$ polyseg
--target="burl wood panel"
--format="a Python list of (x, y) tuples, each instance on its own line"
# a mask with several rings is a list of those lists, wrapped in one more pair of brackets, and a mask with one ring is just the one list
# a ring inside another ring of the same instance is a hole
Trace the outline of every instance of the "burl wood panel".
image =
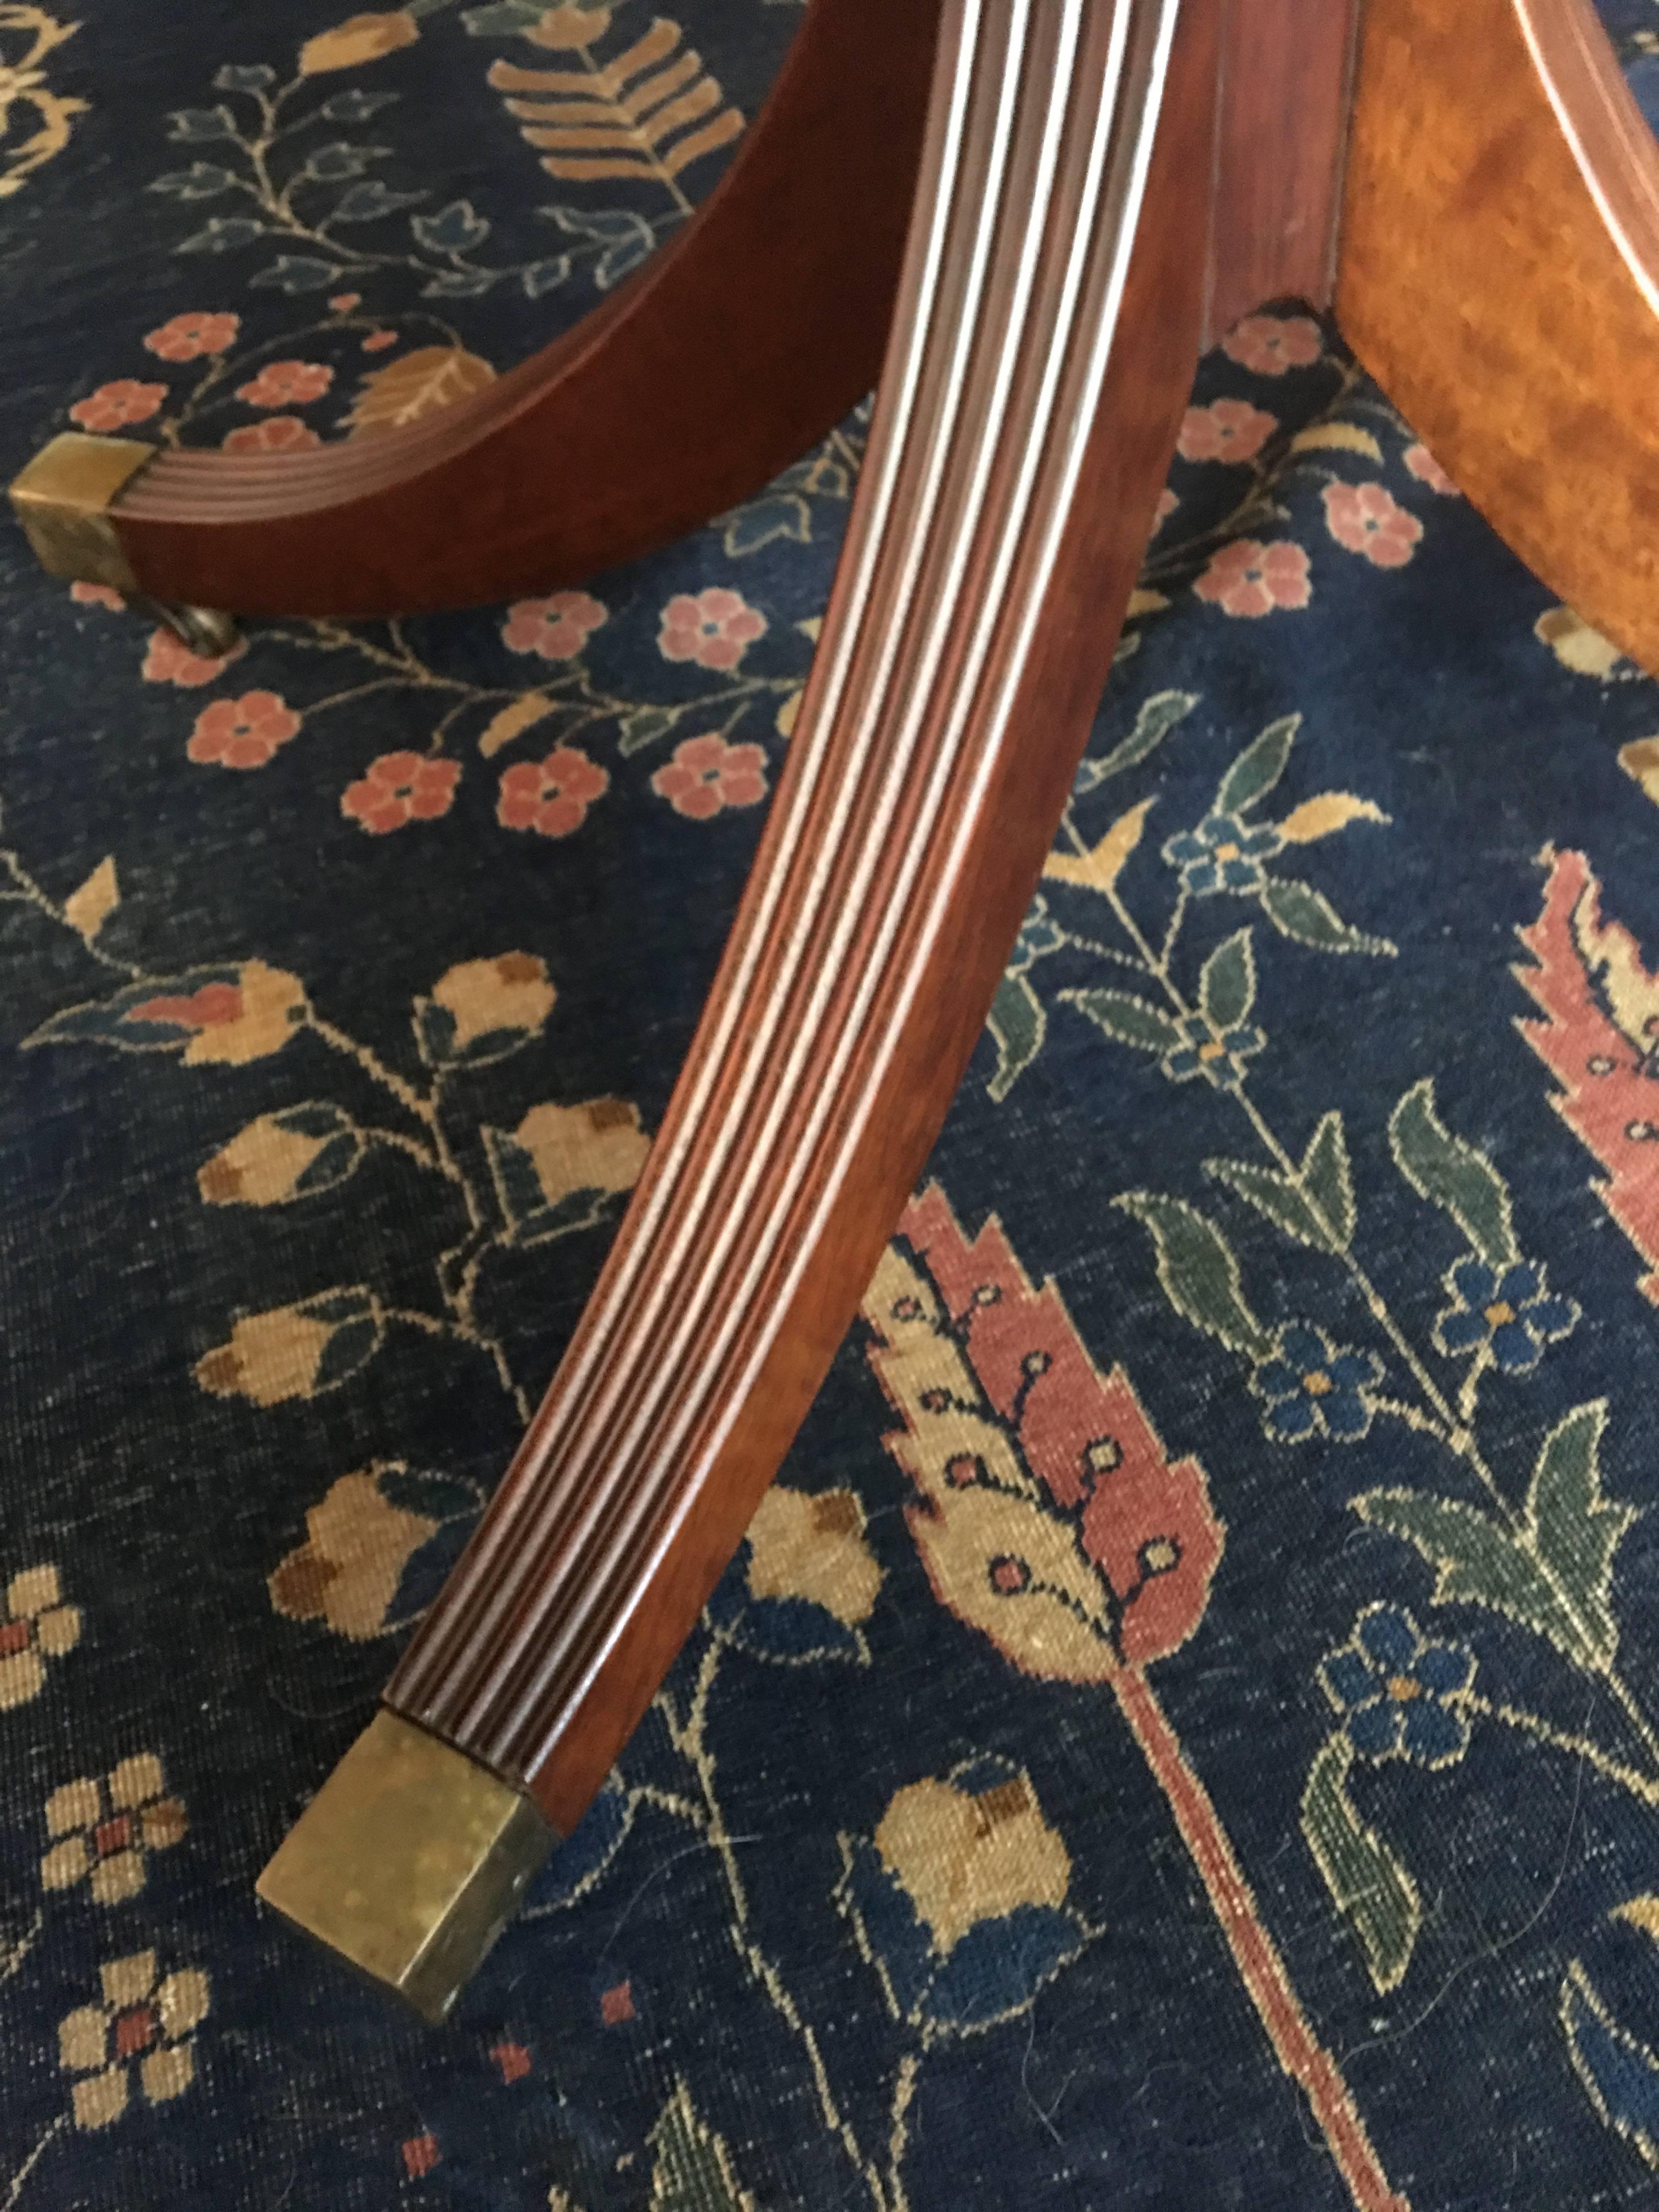
[(1336, 309), (1345, 335), (1367, 368), (1493, 527), (1562, 599), (1651, 670), (1659, 668), (1659, 152), (1629, 94), (1589, 0), (1366, 0), (1347, 171)]
[(210, 451), (163, 453), (120, 499), (112, 516), (141, 589), (162, 599), (256, 615), (380, 616), (489, 601), (572, 581), (666, 542), (750, 496), (830, 428), (876, 381), (892, 309), (920, 153), (939, 0), (812, 0), (767, 103), (725, 177), (690, 223), (577, 328), (481, 392), (406, 429), (332, 444), (314, 453), (241, 457)]
[(1339, 206), (1359, 0), (1223, 0), (1222, 40), (1205, 346), (1215, 343), (1243, 314), (1267, 300), (1292, 295), (1322, 309), (1331, 302), (1335, 276)]
[(1206, 196), (1190, 188), (1212, 144), (1215, 0), (950, 0), (900, 308), (842, 562), (787, 761), (726, 953), (650, 1161), (576, 1335), (499, 1493), (388, 1686), (392, 1705), (531, 1790), (555, 1826), (568, 1832), (591, 1799), (696, 1620), (817, 1390), (945, 1115), (1042, 866), (1097, 705), (1188, 392), (1201, 317)]

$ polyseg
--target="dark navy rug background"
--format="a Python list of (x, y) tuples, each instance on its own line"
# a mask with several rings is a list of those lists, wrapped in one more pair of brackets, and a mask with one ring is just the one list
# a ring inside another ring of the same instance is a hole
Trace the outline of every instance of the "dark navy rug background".
[[(1292, 303), (1205, 363), (1139, 605), (1073, 809), (1074, 862), (1149, 801), (1123, 866), (1048, 881), (929, 1173), (969, 1237), (993, 1215), (1100, 1376), (1121, 1364), (1170, 1463), (1200, 1462), (1225, 1524), (1191, 1624), (1146, 1660), (1167, 1741), (1013, 1629), (986, 1628), (902, 1510), (918, 1493), (882, 1439), (923, 1414), (846, 1346), (781, 1477), (782, 1490), (586, 1827), (549, 1869), (529, 1914), (432, 2033), (312, 1958), (254, 1908), (252, 1883), (290, 1819), (363, 1723), (410, 1620), (429, 1598), (551, 1372), (659, 1121), (732, 910), (811, 659), (864, 434), (857, 417), (765, 500), (580, 594), (361, 631), (252, 627), (245, 653), (205, 668), (38, 574), (15, 532), (0, 534), (0, 1144), (6, 1197), (0, 1418), (0, 2205), (37, 2208), (1639, 2205), (1659, 2164), (1659, 1548), (1648, 1401), (1658, 1379), (1650, 1171), (1553, 1102), (1567, 1082), (1516, 1026), (1540, 1009), (1514, 978), (1553, 884), (1577, 1069), (1601, 1054), (1659, 1107), (1659, 715), (1652, 685), (1561, 610), (1439, 478), (1328, 331)], [(764, 0), (645, 9), (0, 8), (0, 61), (33, 60), (0, 172), (0, 464), (8, 476), (56, 428), (121, 428), (187, 442), (310, 443), (419, 354), (499, 372), (588, 308), (718, 176), (730, 135), (673, 168), (674, 148), (731, 110), (751, 118), (799, 15)], [(1617, 1634), (1589, 1662), (1528, 1626), (1519, 1571), (1437, 1604), (1430, 1559), (1352, 1501), (1384, 1490), (1490, 1505), (1490, 1472), (1519, 1521), (1545, 1439), (1604, 1399), (1591, 1495), (1567, 1550), (1582, 1563), (1601, 1498), (1639, 1516), (1583, 1571)], [(702, 111), (609, 178), (548, 176), (490, 68), (717, 88)], [(1341, 1116), (1364, 1281), (1205, 1163)], [(1159, 1282), (1147, 1203), (1180, 1200), (1227, 1239), (1259, 1334), (1198, 1325)], [(1322, 1868), (1335, 1818), (1305, 1793), (1334, 1742), (1355, 1833), (1413, 1895), (1395, 1952)], [(1486, 1192), (1487, 1250), (1446, 1203), (1425, 1200), (1389, 1117), (1431, 1078), (1444, 1191)], [(1607, 0), (1639, 97), (1659, 50), (1648, 0)], [(1254, 799), (1230, 769), (1269, 726), (1300, 716)], [(1223, 1846), (1249, 1886), (1231, 1923), (1215, 1904)], [(1015, 1522), (985, 1586), (1030, 1583)]]

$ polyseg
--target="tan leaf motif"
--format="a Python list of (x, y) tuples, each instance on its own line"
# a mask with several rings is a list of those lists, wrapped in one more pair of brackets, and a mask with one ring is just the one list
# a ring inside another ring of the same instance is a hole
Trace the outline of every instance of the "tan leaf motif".
[(479, 356), (452, 345), (420, 348), (365, 377), (348, 421), (351, 435), (380, 435), (411, 424), (482, 389), (495, 378), (492, 366)]
[(1640, 1929), (1659, 1942), (1659, 1897), (1650, 1893), (1644, 1893), (1632, 1898), (1613, 1909), (1611, 1917), (1624, 1921)]
[(511, 702), (494, 715), (477, 739), (480, 756), (489, 759), (523, 732), (551, 712), (553, 702), (538, 692), (530, 692)]
[[(504, 94), (535, 95), (506, 99), (507, 112), (520, 120), (525, 140), (543, 152), (542, 167), (567, 181), (647, 178), (669, 182), (691, 163), (740, 136), (744, 122), (694, 50), (681, 50), (682, 29), (668, 18), (658, 17), (642, 36), (602, 69), (534, 70), (498, 60), (488, 73), (490, 85)], [(570, 9), (553, 10), (554, 46), (575, 46), (573, 30), (582, 30), (585, 59), (589, 41)]]
[(1050, 854), (1042, 872), (1049, 879), (1084, 885), (1104, 895), (1113, 889), (1120, 873), (1140, 841), (1146, 818), (1155, 801), (1149, 797), (1119, 817), (1096, 847), (1085, 854)]
[(1650, 737), (1626, 744), (1617, 756), (1620, 766), (1639, 786), (1650, 799), (1659, 805), (1659, 737)]
[(1340, 422), (1310, 425), (1291, 439), (1290, 449), (1293, 453), (1317, 450), (1334, 450), (1356, 453), (1379, 463), (1384, 459), (1377, 441), (1370, 433), (1355, 425)]
[(1606, 680), (1621, 657), (1620, 648), (1565, 605), (1548, 609), (1534, 623), (1534, 635), (1551, 649), (1559, 661), (1574, 672)]
[(1139, 588), (1132, 592), (1126, 610), (1125, 621), (1130, 621), (1162, 611), (1170, 604), (1167, 596), (1151, 589)]
[(1304, 802), (1277, 826), (1285, 842), (1295, 844), (1308, 843), (1340, 830), (1357, 819), (1386, 823), (1389, 818), (1372, 802), (1346, 792), (1334, 791), (1319, 793)]
[(106, 856), (92, 873), (64, 902), (64, 919), (88, 944), (95, 937), (103, 922), (119, 903), (119, 890), (113, 856)]

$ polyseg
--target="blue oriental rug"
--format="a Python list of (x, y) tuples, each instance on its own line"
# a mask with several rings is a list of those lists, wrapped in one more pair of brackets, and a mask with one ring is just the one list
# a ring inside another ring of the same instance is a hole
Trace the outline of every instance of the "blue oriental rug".
[[(0, 2212), (489, 2208), (489, 2212), (1548, 2212), (1652, 2204), (1659, 2180), (1659, 696), (1504, 550), (1324, 325), (1288, 302), (1252, 315), (1204, 365), (1133, 615), (1058, 843), (947, 1128), (817, 1405), (701, 1626), (594, 1808), (441, 2029), (428, 2031), (307, 1951), (254, 1905), (255, 1873), (347, 1742), (473, 1523), (573, 1326), (668, 1098), (787, 748), (860, 460), (859, 414), (749, 505), (647, 562), (510, 607), (404, 623), (258, 623), (224, 659), (198, 658), (89, 589), (54, 586), (0, 532)], [(799, 10), (757, 0), (594, 6), (428, 0), (340, 20), (324, 2), (57, 6), (0, 3), (1, 468), (67, 425), (260, 453), (378, 433), (479, 386), (589, 308), (686, 217), (757, 110)], [(599, 108), (670, 67), (697, 96), (592, 173), (531, 143), (514, 88)], [(1607, 11), (1641, 95), (1659, 112), (1659, 11), (1627, 0)]]

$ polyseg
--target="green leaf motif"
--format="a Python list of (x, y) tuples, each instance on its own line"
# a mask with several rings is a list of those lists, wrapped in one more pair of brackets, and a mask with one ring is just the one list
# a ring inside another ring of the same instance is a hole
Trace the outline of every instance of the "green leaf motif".
[(990, 1098), (999, 1103), (1005, 1100), (1017, 1079), (1039, 1053), (1046, 1036), (1047, 1013), (1027, 975), (1004, 975), (988, 1015), (988, 1024), (997, 1046), (999, 1062), (987, 1089)]
[(1198, 695), (1172, 690), (1149, 696), (1139, 709), (1133, 731), (1101, 759), (1085, 759), (1079, 769), (1073, 788), (1079, 796), (1098, 787), (1100, 784), (1146, 760), (1176, 726), (1198, 705)]
[(656, 2154), (648, 2212), (756, 2212), (755, 2198), (738, 2185), (726, 2145), (696, 2112), (687, 2086), (682, 2079), (652, 2131), (649, 2141)]
[(1440, 1121), (1435, 1108), (1432, 1079), (1425, 1078), (1401, 1097), (1389, 1119), (1389, 1132), (1393, 1156), (1400, 1172), (1418, 1194), (1450, 1215), (1480, 1258), (1496, 1268), (1513, 1263), (1521, 1255), (1513, 1229), (1510, 1194), (1503, 1178), (1482, 1153), (1450, 1133)]
[(1395, 957), (1397, 949), (1392, 941), (1365, 933), (1344, 921), (1321, 892), (1297, 879), (1265, 878), (1257, 894), (1261, 907), (1279, 933), (1312, 949), (1337, 953), (1365, 953), (1381, 957)]
[(619, 724), (619, 750), (623, 756), (631, 756), (671, 732), (679, 720), (679, 710), (648, 706), (635, 709), (623, 717)]
[(1364, 1951), (1373, 1983), (1381, 1994), (1398, 1986), (1408, 1966), (1421, 1923), (1420, 1895), (1407, 1869), (1376, 1832), (1364, 1824), (1346, 1788), (1353, 1753), (1346, 1735), (1340, 1733), (1329, 1738), (1313, 1763), (1300, 1804), (1303, 1833), (1334, 1902), (1352, 1925)]
[(1270, 723), (1231, 764), (1216, 792), (1212, 812), (1234, 816), (1255, 803), (1274, 787), (1282, 775), (1303, 717), (1293, 714)]
[[(1529, 1516), (1518, 1535), (1511, 1535), (1488, 1515), (1465, 1503), (1407, 1489), (1380, 1489), (1360, 1494), (1351, 1502), (1363, 1521), (1409, 1541), (1437, 1571), (1432, 1599), (1436, 1604), (1470, 1602), (1494, 1610), (1549, 1641), (1572, 1664), (1589, 1673), (1603, 1669), (1616, 1647), (1616, 1632), (1605, 1602), (1606, 1565), (1601, 1570), (1601, 1589), (1583, 1603), (1572, 1582), (1563, 1583), (1552, 1559), (1541, 1551), (1538, 1529)], [(1623, 1509), (1600, 1506), (1601, 1513), (1622, 1514)], [(1556, 1540), (1565, 1534), (1565, 1510)], [(1599, 1490), (1591, 1480), (1591, 1492), (1599, 1504)]]
[(1204, 1161), (1204, 1172), (1230, 1187), (1294, 1240), (1321, 1252), (1331, 1253), (1340, 1249), (1333, 1241), (1298, 1182), (1288, 1176), (1249, 1163), (1225, 1158), (1213, 1158)]
[(1335, 1249), (1345, 1252), (1352, 1243), (1356, 1224), (1356, 1208), (1344, 1128), (1340, 1113), (1334, 1109), (1324, 1115), (1317, 1126), (1301, 1164), (1301, 1182), (1328, 1228)]
[(1128, 1192), (1113, 1202), (1146, 1224), (1155, 1241), (1158, 1279), (1173, 1308), (1193, 1324), (1255, 1361), (1266, 1358), (1272, 1340), (1244, 1297), (1237, 1260), (1226, 1239), (1204, 1216), (1182, 1200), (1152, 1191)]
[(1599, 1399), (1572, 1410), (1546, 1438), (1536, 1463), (1526, 1507), (1528, 1534), (1551, 1579), (1565, 1594), (1600, 1660), (1609, 1663), (1617, 1647), (1618, 1632), (1609, 1603), (1613, 1554), (1638, 1514), (1636, 1509), (1607, 1500), (1600, 1485), (1599, 1449), (1607, 1419), (1607, 1401)]
[(1175, 1022), (1159, 1010), (1133, 994), (1106, 989), (1066, 992), (1061, 996), (1076, 1006), (1109, 1036), (1146, 1051), (1164, 1054), (1176, 1049), (1182, 1042), (1182, 1034)]
[(1254, 1004), (1257, 983), (1249, 928), (1245, 927), (1225, 940), (1206, 961), (1200, 977), (1199, 997), (1201, 1014), (1217, 1033), (1229, 1030), (1247, 1018)]

